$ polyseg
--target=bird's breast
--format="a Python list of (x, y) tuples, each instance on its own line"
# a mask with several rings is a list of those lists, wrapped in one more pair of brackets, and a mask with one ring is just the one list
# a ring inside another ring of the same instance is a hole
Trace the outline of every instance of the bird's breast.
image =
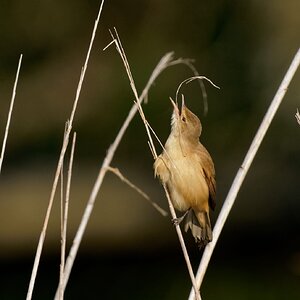
[(190, 151), (190, 152), (183, 153), (181, 149), (172, 148), (168, 151), (169, 161), (169, 170), (170, 174), (168, 183), (167, 184), (170, 191), (171, 197), (173, 204), (177, 210), (184, 211), (191, 207), (201, 210), (207, 210), (208, 204), (209, 192), (200, 159), (197, 155), (197, 152)]

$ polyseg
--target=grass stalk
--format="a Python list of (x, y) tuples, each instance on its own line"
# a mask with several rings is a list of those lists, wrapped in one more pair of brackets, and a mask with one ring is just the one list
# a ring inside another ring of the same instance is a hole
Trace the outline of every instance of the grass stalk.
[[(226, 198), (213, 230), (213, 240), (206, 247), (204, 252), (196, 275), (197, 287), (200, 289), (202, 282), (215, 247), (224, 225), (234, 203), (241, 186), (249, 169), (258, 150), (269, 127), (285, 95), (291, 81), (300, 64), (300, 48), (299, 48), (284, 77), (262, 121), (258, 130), (253, 140), (242, 164), (238, 171)], [(191, 289), (189, 300), (193, 300), (195, 298), (194, 289)]]
[[(98, 194), (109, 166), (120, 143), (127, 129), (138, 110), (137, 105), (133, 104), (128, 114), (114, 140), (108, 149), (106, 155), (100, 168), (96, 179), (81, 220), (66, 261), (64, 273), (64, 279), (63, 283), (65, 288), (70, 276), (73, 265), (77, 255), (78, 251), (80, 245), (89, 220)], [(148, 93), (158, 76), (167, 68), (173, 66), (181, 64), (190, 64), (190, 60), (181, 58), (177, 59), (173, 59), (173, 53), (169, 52), (162, 57), (152, 72), (139, 98), (139, 103), (143, 103), (148, 97)], [(58, 300), (58, 289), (55, 296), (55, 300)], [(104, 50), (110, 45), (115, 43), (112, 41)]]
[(118, 168), (108, 167), (107, 166), (107, 170), (111, 172), (117, 176), (122, 181), (137, 192), (138, 193), (145, 199), (164, 217), (168, 215), (168, 213), (156, 203), (153, 201), (151, 199), (148, 195), (135, 185), (128, 179), (122, 174)]
[[(67, 182), (65, 200), (64, 205), (63, 205), (61, 210), (62, 218), (61, 227), (62, 225), (61, 236), (61, 262), (60, 269), (59, 290), (59, 300), (63, 300), (64, 296), (63, 274), (64, 269), (65, 265), (65, 254), (66, 246), (67, 226), (69, 203), (70, 193), (71, 183), (73, 164), (74, 155), (76, 139), (76, 132), (74, 132), (73, 137), (70, 157), (68, 169)], [(62, 199), (63, 201), (63, 196)]]
[[(94, 185), (77, 231), (75, 236), (69, 253), (65, 264), (63, 285), (66, 286), (80, 245), (87, 225), (89, 220), (99, 191), (101, 187), (108, 168), (110, 165), (115, 153), (131, 121), (135, 115), (137, 111), (136, 105), (133, 105), (119, 131), (114, 141), (109, 148), (100, 169)], [(167, 53), (160, 61), (154, 70), (139, 99), (143, 101), (146, 97), (150, 88), (161, 71), (165, 69), (170, 61), (172, 61), (172, 53)], [(58, 299), (59, 294), (58, 289), (55, 296), (55, 300), (59, 300)]]
[(98, 26), (104, 2), (104, 0), (102, 0), (100, 6), (97, 18), (95, 22), (91, 37), (89, 46), (86, 57), (85, 62), (82, 68), (74, 102), (63, 141), (62, 149), (61, 150), (55, 175), (50, 197), (44, 221), (42, 230), (40, 235), (35, 257), (28, 289), (27, 294), (26, 300), (31, 300), (40, 259), (45, 238), (51, 211), (52, 209), (55, 194), (65, 154), (67, 148), (75, 114), (79, 99), (88, 64), (91, 51)]
[(19, 75), (20, 70), (23, 56), (21, 53), (19, 60), (16, 75), (13, 90), (11, 99), (10, 106), (7, 119), (6, 127), (3, 140), (1, 153), (0, 160), (0, 173), (1, 175), (2, 165), (4, 158), (5, 150), (8, 136), (11, 119), (13, 109), (14, 105), (14, 101), (15, 99), (17, 86)]
[[(111, 33), (116, 45), (118, 51), (124, 64), (130, 83), (131, 88), (135, 97), (135, 102), (140, 115), (145, 126), (148, 138), (148, 145), (149, 145), (154, 158), (155, 159), (157, 158), (157, 154), (152, 138), (148, 124), (149, 124), (146, 118), (139, 100), (138, 93), (135, 84), (126, 55), (116, 29), (114, 29), (116, 37)], [(188, 253), (184, 240), (179, 224), (176, 224), (175, 228), (177, 233), (178, 237), (183, 253), (194, 290), (197, 300), (201, 299), (199, 291), (197, 288), (196, 282), (194, 274)], [(165, 184), (163, 184), (164, 189), (168, 202), (172, 218), (175, 219), (177, 218), (176, 213), (174, 208), (168, 191)]]
[[(60, 216), (61, 234), (61, 260), (60, 264), (59, 281), (60, 284), (61, 280), (61, 279), (63, 275), (64, 263), (65, 259), (64, 261), (63, 245), (64, 241), (63, 239), (63, 235), (64, 227), (63, 229), (64, 224), (63, 220), (64, 216), (64, 166), (62, 166), (60, 174)], [(63, 294), (60, 290), (60, 300), (64, 299), (63, 298)]]

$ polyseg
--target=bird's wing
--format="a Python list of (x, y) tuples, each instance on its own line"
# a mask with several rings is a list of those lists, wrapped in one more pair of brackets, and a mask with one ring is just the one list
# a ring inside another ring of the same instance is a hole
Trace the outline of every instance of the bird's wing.
[(215, 173), (214, 164), (211, 157), (209, 153), (206, 149), (202, 144), (200, 144), (201, 146), (198, 153), (198, 157), (200, 158), (200, 163), (202, 167), (204, 173), (205, 179), (209, 189), (209, 205), (212, 210), (214, 210), (216, 205), (216, 186)]
[(203, 169), (205, 176), (206, 181), (209, 188), (209, 205), (212, 210), (214, 210), (216, 205), (216, 182), (215, 178), (211, 176), (206, 172), (205, 168), (203, 168)]

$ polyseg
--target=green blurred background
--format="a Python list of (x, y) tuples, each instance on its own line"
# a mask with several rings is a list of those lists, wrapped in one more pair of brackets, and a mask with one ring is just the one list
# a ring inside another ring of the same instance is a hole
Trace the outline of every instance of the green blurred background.
[[(299, 0), (281, 1), (232, 1), (228, 0), (212, 1), (194, 0), (184, 1), (122, 1), (118, 0), (105, 3), (74, 123), (74, 129), (78, 134), (75, 157), (68, 232), (68, 247), (70, 246), (106, 151), (113, 141), (133, 102), (133, 97), (123, 65), (114, 47), (101, 51), (111, 40), (108, 29), (116, 26), (124, 46), (139, 92), (143, 88), (157, 62), (166, 52), (175, 51), (175, 57), (193, 58), (199, 73), (212, 79), (221, 89), (217, 90), (205, 83), (208, 92), (209, 110), (207, 117), (203, 115), (203, 101), (197, 81), (183, 88), (187, 105), (201, 118), (203, 126), (202, 141), (210, 151), (216, 165), (218, 194), (217, 211), (211, 215), (214, 223), (236, 172), (240, 166), (253, 137), (299, 45), (300, 29)], [(3, 135), (19, 54), (24, 55), (5, 158), (0, 179), (0, 262), (1, 270), (0, 299), (25, 299), (37, 243), (45, 215), (63, 135), (64, 124), (70, 114), (80, 73), (99, 6), (99, 1), (19, 1), (1, 1), (0, 18), (0, 128)], [(300, 128), (294, 117), (300, 101), (299, 76), (298, 71), (245, 180), (216, 248), (201, 290), (203, 299), (300, 299), (300, 246), (299, 235), (300, 189), (299, 185), (300, 149)], [(66, 299), (187, 299), (191, 285), (175, 231), (169, 219), (161, 217), (146, 201), (112, 175), (108, 174), (101, 189), (66, 291)], [(142, 122), (137, 115), (128, 129), (112, 163), (163, 207), (168, 209), (161, 186), (153, 177), (152, 160)], [(172, 109), (168, 98), (175, 95), (178, 84), (192, 74), (184, 65), (167, 69), (156, 81), (149, 94), (149, 102), (144, 108), (147, 118), (163, 141), (167, 139)], [(33, 299), (52, 299), (58, 282), (59, 267), (60, 227), (59, 200), (57, 196), (52, 212)], [(185, 234), (193, 265), (197, 268), (201, 255), (190, 236)]]

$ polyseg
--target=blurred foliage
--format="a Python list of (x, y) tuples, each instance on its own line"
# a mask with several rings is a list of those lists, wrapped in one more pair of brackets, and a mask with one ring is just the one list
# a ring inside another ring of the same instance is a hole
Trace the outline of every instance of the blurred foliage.
[[(74, 172), (70, 225), (70, 241), (75, 231), (87, 198), (107, 149), (112, 142), (133, 103), (133, 97), (123, 65), (114, 47), (101, 51), (110, 41), (109, 28), (117, 27), (139, 91), (143, 88), (157, 62), (166, 52), (175, 51), (175, 57), (192, 57), (199, 72), (212, 80), (222, 89), (218, 90), (205, 83), (208, 92), (209, 114), (203, 117), (203, 105), (201, 93), (196, 81), (182, 88), (188, 106), (200, 116), (203, 124), (202, 140), (214, 158), (217, 172), (218, 196), (218, 211), (264, 114), (299, 44), (300, 4), (298, 0), (283, 1), (191, 0), (185, 2), (165, 0), (132, 1), (106, 1), (97, 34), (73, 127), (78, 134)], [(22, 283), (31, 267), (22, 261), (32, 257), (44, 215), (56, 163), (63, 135), (64, 124), (71, 110), (81, 69), (100, 1), (38, 1), (2, 0), (0, 12), (0, 128), (3, 132), (19, 55), (24, 55), (4, 164), (0, 182), (0, 218), (3, 224), (0, 229), (1, 257), (13, 260), (19, 255), (19, 263), (13, 266), (13, 271), (21, 265)], [(299, 188), (300, 146), (299, 139), (300, 129), (294, 117), (300, 98), (298, 71), (274, 120), (242, 188), (218, 246), (220, 250), (205, 283), (203, 294), (209, 299), (227, 298), (247, 299), (296, 299), (295, 280), (299, 279), (300, 259), (292, 259), (300, 254), (300, 245), (297, 230), (300, 224), (298, 214), (300, 193)], [(133, 192), (111, 177), (105, 183), (101, 192), (101, 202), (96, 205), (83, 247), (95, 255), (101, 248), (106, 254), (112, 251), (126, 261), (121, 276), (136, 280), (148, 265), (150, 256), (159, 251), (163, 253), (158, 262), (166, 259), (171, 251), (176, 264), (183, 259), (180, 254), (174, 257), (178, 245), (173, 229)], [(141, 120), (137, 116), (130, 125), (112, 163), (162, 205), (167, 207), (159, 183), (153, 180), (152, 161)], [(193, 74), (184, 66), (177, 66), (168, 69), (159, 77), (149, 93), (149, 103), (144, 106), (146, 116), (164, 143), (169, 133), (172, 108), (167, 98), (175, 95), (178, 84)], [(170, 282), (170, 292), (155, 291), (159, 280), (154, 280), (152, 295), (149, 291), (149, 280), (161, 275), (162, 287), (166, 289), (167, 278), (177, 272), (188, 281), (183, 262), (180, 268), (168, 272), (170, 266), (164, 265), (165, 273), (156, 274), (159, 264), (149, 271), (143, 292), (129, 293), (131, 299), (153, 295), (150, 299), (183, 299), (190, 284), (186, 281), (182, 290), (176, 282)], [(59, 207), (57, 203), (49, 231), (46, 248), (50, 257), (58, 249)], [(130, 257), (133, 250), (142, 253), (148, 247), (154, 250), (135, 265)], [(261, 271), (260, 265), (269, 252), (273, 252), (274, 263), (268, 272)], [(242, 242), (249, 253), (246, 257), (237, 250)], [(255, 257), (252, 270), (248, 272), (247, 257)], [(132, 290), (136, 284), (128, 281), (122, 290), (126, 296), (126, 286)], [(110, 264), (117, 274), (119, 268), (111, 259)], [(135, 269), (131, 278), (128, 274), (132, 263)], [(122, 254), (125, 248), (129, 252), (128, 261)], [(273, 275), (274, 281), (263, 284), (268, 277)], [(8, 280), (14, 278), (14, 272), (8, 272)], [(74, 283), (84, 264), (75, 273)], [(8, 298), (4, 289), (1, 298)], [(245, 258), (237, 267), (240, 257)], [(111, 299), (107, 293), (103, 298)], [(228, 260), (231, 264), (221, 265)]]

